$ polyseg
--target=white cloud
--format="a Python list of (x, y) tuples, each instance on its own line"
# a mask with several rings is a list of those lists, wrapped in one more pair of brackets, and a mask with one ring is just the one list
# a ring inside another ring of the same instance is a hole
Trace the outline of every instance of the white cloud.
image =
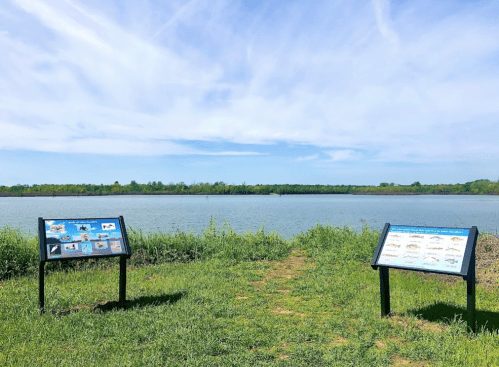
[(319, 154), (313, 154), (315, 155), (310, 155), (296, 158), (295, 161), (299, 162), (317, 160), (319, 158)]
[(341, 150), (337, 150), (327, 151), (323, 152), (325, 153), (331, 157), (328, 161), (334, 162), (347, 161), (354, 161), (359, 160), (363, 158), (363, 154), (357, 151), (352, 150), (348, 149), (345, 149)]
[[(390, 4), (388, 0), (374, 0), (370, 2), (317, 2), (312, 5), (296, 2), (244, 10), (236, 3), (194, 0), (164, 5), (158, 2), (144, 2), (148, 6), (115, 10), (71, 1), (16, 0), (17, 13), (0, 8), (0, 17), (4, 30), (0, 31), (0, 49), (5, 50), (0, 61), (0, 119), (0, 149), (23, 149), (60, 152), (149, 155), (170, 154), (255, 154), (251, 152), (214, 152), (191, 148), (181, 143), (185, 140), (221, 141), (248, 144), (298, 143), (318, 146), (329, 152), (332, 161), (358, 160), (423, 162), (465, 160), (495, 152), (497, 128), (494, 124), (499, 110), (499, 68), (494, 61), (499, 53), (497, 11), (480, 6), (456, 4), (441, 8), (438, 16), (427, 13), (427, 3)], [(316, 155), (297, 159), (314, 161)]]

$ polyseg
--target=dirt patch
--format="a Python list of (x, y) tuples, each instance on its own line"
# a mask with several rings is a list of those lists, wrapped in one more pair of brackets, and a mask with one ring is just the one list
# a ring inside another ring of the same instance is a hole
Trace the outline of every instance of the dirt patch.
[(447, 275), (443, 274), (427, 273), (417, 271), (396, 269), (389, 269), (395, 273), (409, 274), (413, 274), (415, 273), (427, 280), (430, 279), (435, 278), (439, 279), (444, 282), (447, 283), (453, 284), (463, 280), (461, 277), (457, 276)]
[[(295, 278), (301, 275), (301, 272), (308, 267), (314, 265), (306, 262), (307, 256), (299, 250), (292, 250), (290, 256), (284, 260), (280, 261), (264, 261), (267, 263), (271, 264), (272, 268), (263, 275), (264, 280), (260, 281), (250, 282), (257, 290), (262, 290), (269, 279), (274, 279), (281, 282), (287, 280)], [(291, 290), (285, 287), (280, 287), (279, 292), (285, 293), (289, 293)]]
[(499, 238), (492, 236), (481, 236), (477, 242), (476, 251), (476, 270), (477, 268), (476, 276), (477, 282), (485, 286), (494, 288), (499, 286)]
[(482, 236), (478, 239), (476, 249), (476, 254), (477, 268), (481, 268), (489, 266), (495, 264), (499, 261), (499, 238), (492, 236)]
[(247, 299), (250, 297), (244, 296), (237, 296), (236, 299), (240, 300)]
[(161, 278), (163, 277), (159, 274), (152, 274), (154, 275), (150, 275), (146, 277), (147, 280), (151, 280)]
[(277, 359), (280, 360), (290, 359), (290, 356), (289, 355), (281, 354), (277, 356)]
[(254, 286), (254, 287), (257, 291), (261, 291), (264, 287), (266, 284), (266, 282), (264, 281), (256, 281), (254, 282), (250, 282), (250, 284)]
[[(416, 320), (413, 326), (421, 330), (430, 331), (435, 333), (439, 333), (447, 328), (446, 326), (424, 320)], [(411, 325), (409, 318), (402, 316), (394, 315), (389, 318), (395, 324), (403, 326), (405, 329)]]
[(398, 355), (396, 355), (392, 357), (392, 361), (391, 366), (404, 366), (423, 367), (431, 365), (428, 362), (424, 361), (415, 362), (408, 359), (406, 359)]
[(375, 341), (375, 345), (379, 347), (378, 348), (382, 349), (386, 347), (387, 345), (387, 343), (398, 343), (402, 342), (402, 338), (398, 337), (394, 337), (386, 340), (379, 340)]
[(274, 263), (276, 266), (264, 275), (266, 279), (273, 278), (291, 279), (296, 277), (303, 270), (309, 265), (304, 261), (308, 258), (300, 252), (295, 251), (285, 260)]
[(296, 315), (301, 317), (305, 317), (306, 315), (306, 314), (289, 310), (285, 309), (281, 307), (278, 307), (274, 309), (273, 308), (272, 312), (279, 315)]
[(381, 349), (382, 349), (386, 347), (386, 343), (385, 345), (384, 341), (380, 340), (378, 340), (374, 342), (377, 347)]
[(348, 344), (350, 341), (347, 339), (340, 336), (338, 336), (330, 343), (329, 344), (329, 345), (334, 346), (339, 346)]

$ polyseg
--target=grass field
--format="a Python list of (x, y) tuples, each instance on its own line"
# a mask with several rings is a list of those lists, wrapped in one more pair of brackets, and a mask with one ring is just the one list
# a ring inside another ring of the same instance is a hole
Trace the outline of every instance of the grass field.
[[(73, 266), (50, 271), (46, 277), (46, 314), (38, 313), (38, 279), (29, 266), (19, 275), (7, 277), (0, 281), (0, 365), (27, 366), (368, 366), (499, 366), (499, 310), (495, 276), (498, 263), (489, 261), (486, 268), (478, 268), (478, 279), (485, 279), (477, 287), (477, 335), (469, 334), (466, 329), (466, 289), (464, 280), (421, 275), (415, 272), (390, 271), (392, 310), (392, 318), (380, 318), (379, 276), (368, 266), (380, 233), (365, 228), (362, 232), (327, 226), (317, 226), (287, 242), (275, 234), (236, 234), (228, 230), (208, 229), (202, 237), (180, 240), (175, 238), (182, 235), (140, 234), (134, 240), (135, 251), (141, 254), (132, 261), (128, 270), (127, 309), (118, 308), (118, 264), (106, 261), (104, 266)], [(482, 236), (480, 248), (493, 253), (498, 245), (496, 238)], [(31, 248), (29, 235), (26, 240), (18, 239), (18, 248)], [(238, 248), (246, 248), (251, 256), (242, 253)], [(12, 232), (3, 239), (18, 235)]]

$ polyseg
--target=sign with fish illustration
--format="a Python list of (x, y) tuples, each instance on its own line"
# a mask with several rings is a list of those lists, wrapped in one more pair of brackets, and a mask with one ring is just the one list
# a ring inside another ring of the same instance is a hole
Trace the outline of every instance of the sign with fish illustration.
[(460, 274), (462, 268), (465, 251), (467, 247), (470, 229), (456, 228), (421, 227), (399, 226), (390, 226), (376, 263), (384, 266), (404, 268), (447, 273)]
[(463, 228), (421, 227), (411, 226), (393, 225), (386, 222), (370, 266), (375, 270), (379, 269), (381, 312), (382, 317), (390, 315), (390, 301), (389, 268), (393, 268), (445, 274), (460, 276), (467, 282), (467, 310), (468, 314), (467, 321), (468, 327), (472, 332), (476, 332), (475, 303), (475, 251), (478, 234), (478, 227)]
[(120, 218), (99, 218), (95, 219), (43, 219), (42, 227), (43, 237), (40, 242), (40, 254), (43, 261), (59, 260), (72, 258), (93, 257), (100, 257), (124, 255), (130, 255), (130, 250), (126, 236), (124, 224), (120, 222)]

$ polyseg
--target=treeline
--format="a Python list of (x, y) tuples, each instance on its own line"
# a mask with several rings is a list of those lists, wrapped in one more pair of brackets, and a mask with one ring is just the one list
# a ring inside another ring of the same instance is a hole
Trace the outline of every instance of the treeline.
[(135, 181), (122, 185), (117, 180), (113, 185), (75, 184), (56, 185), (55, 184), (0, 186), (0, 196), (56, 196), (79, 195), (83, 196), (106, 195), (206, 195), (266, 195), (275, 194), (279, 195), (300, 194), (358, 194), (387, 195), (434, 194), (499, 194), (499, 183), (484, 179), (462, 184), (449, 184), (423, 185), (418, 182), (408, 185), (397, 185), (393, 183), (382, 183), (378, 186), (334, 185), (308, 185), (276, 184), (270, 185), (266, 184), (248, 185), (244, 183), (239, 185), (221, 182), (209, 183), (194, 183), (188, 186), (184, 182), (164, 184), (160, 181), (156, 181), (145, 184), (140, 184)]

